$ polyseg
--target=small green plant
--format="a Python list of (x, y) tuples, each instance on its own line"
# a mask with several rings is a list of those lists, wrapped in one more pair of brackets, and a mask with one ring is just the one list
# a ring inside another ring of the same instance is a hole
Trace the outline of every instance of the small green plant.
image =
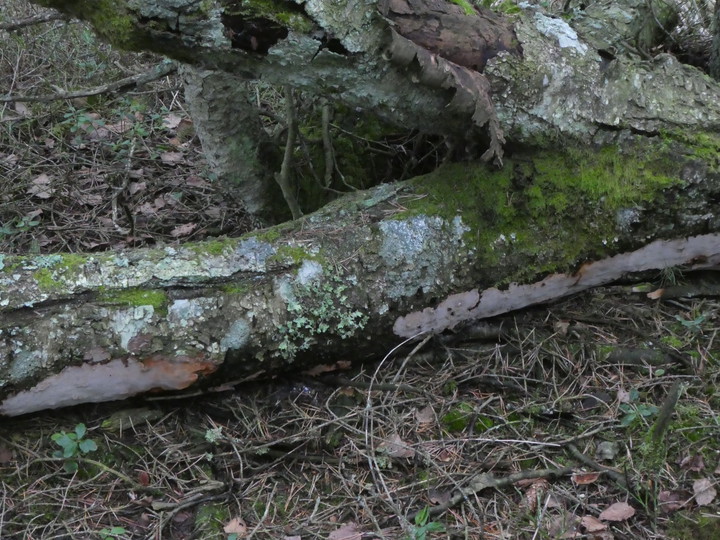
[(676, 286), (681, 282), (683, 278), (683, 274), (682, 270), (678, 267), (664, 267), (660, 272), (660, 283), (661, 287), (665, 287)]
[(703, 324), (707, 319), (707, 315), (702, 314), (692, 319), (686, 319), (678, 315), (675, 316), (676, 320), (685, 328), (695, 333), (701, 333)]
[(104, 528), (99, 531), (98, 532), (102, 540), (115, 540), (123, 535), (127, 534), (127, 530), (125, 528), (116, 526), (111, 528)]
[(91, 439), (86, 439), (87, 428), (82, 422), (76, 425), (74, 432), (68, 433), (63, 431), (53, 434), (50, 438), (63, 449), (53, 452), (53, 457), (65, 459), (64, 468), (67, 472), (72, 473), (78, 471), (78, 463), (76, 458), (97, 450), (97, 444)]
[(16, 218), (14, 222), (7, 224), (0, 225), (0, 236), (9, 236), (25, 232), (40, 224), (39, 220), (34, 219), (27, 217)]
[(437, 532), (445, 532), (445, 527), (440, 523), (432, 521), (428, 521), (430, 517), (429, 512), (429, 507), (427, 506), (417, 513), (414, 520), (415, 524), (411, 529), (409, 536), (406, 537), (407, 540), (426, 540), (428, 533)]
[(635, 403), (639, 397), (639, 393), (636, 389), (632, 389), (629, 393), (629, 403), (622, 403), (619, 408), (624, 414), (621, 420), (620, 425), (623, 427), (628, 427), (641, 420), (656, 415), (659, 409), (654, 405), (643, 403)]

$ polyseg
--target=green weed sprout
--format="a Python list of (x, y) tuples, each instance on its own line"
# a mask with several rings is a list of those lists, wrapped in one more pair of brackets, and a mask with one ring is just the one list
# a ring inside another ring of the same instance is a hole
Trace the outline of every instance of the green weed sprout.
[(430, 515), (429, 514), (429, 507), (427, 506), (417, 513), (414, 519), (415, 524), (412, 528), (410, 535), (407, 537), (407, 540), (426, 540), (428, 533), (437, 532), (445, 532), (445, 527), (440, 523), (432, 521), (429, 522)]
[(84, 439), (88, 429), (82, 422), (76, 425), (74, 432), (68, 433), (64, 431), (52, 434), (51, 439), (63, 449), (57, 450), (53, 453), (53, 457), (65, 459), (64, 468), (67, 472), (72, 473), (78, 471), (78, 463), (75, 458), (97, 450), (97, 444), (91, 439)]
[(98, 531), (102, 540), (115, 540), (128, 532), (125, 528), (116, 526), (111, 528), (104, 528)]

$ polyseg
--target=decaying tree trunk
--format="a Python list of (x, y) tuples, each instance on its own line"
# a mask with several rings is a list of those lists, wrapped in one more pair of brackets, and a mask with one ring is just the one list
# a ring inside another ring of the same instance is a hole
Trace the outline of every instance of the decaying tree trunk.
[(634, 150), (557, 153), (539, 158), (516, 156), (500, 172), (473, 164), (451, 164), (425, 177), (350, 195), (303, 219), (243, 237), (160, 249), (67, 256), (3, 257), (0, 275), (0, 377), (0, 414), (11, 415), (88, 401), (118, 399), (154, 389), (183, 389), (222, 367), (222, 381), (251, 379), (285, 369), (370, 357), (410, 337), (449, 330), (466, 322), (558, 298), (638, 272), (674, 267), (705, 268), (720, 265), (720, 219), (707, 204), (720, 198), (720, 175), (697, 157), (671, 162), (676, 155), (692, 151), (669, 139), (647, 153), (646, 144)]
[(614, 141), (623, 128), (650, 134), (666, 128), (715, 129), (720, 125), (720, 93), (717, 85), (698, 69), (683, 64), (664, 53), (649, 60), (636, 49), (652, 45), (644, 26), (622, 23), (634, 19), (647, 20), (647, 5), (636, 0), (616, 1), (604, 20), (591, 4), (570, 23), (532, 6), (506, 17), (481, 8), (470, 14), (457, 4), (444, 0), (324, 0), (256, 2), (178, 0), (172, 4), (151, 0), (99, 3), (82, 0), (33, 0), (92, 22), (99, 33), (121, 48), (151, 50), (200, 67), (263, 80), (330, 97), (402, 125), (477, 142), (480, 134), (489, 157), (500, 157), (503, 136), (520, 143), (547, 146), (561, 139), (585, 143)]
[(193, 124), (205, 150), (206, 159), (225, 189), (235, 190), (249, 213), (261, 217), (270, 217), (271, 193), (274, 186), (273, 172), (270, 168), (270, 141), (262, 126), (257, 107), (252, 103), (248, 81), (224, 72), (202, 70), (187, 65), (182, 68), (186, 101), (193, 120)]
[[(11, 415), (76, 403), (117, 399), (154, 389), (181, 389), (223, 369), (222, 381), (248, 379), (284, 369), (372, 355), (404, 340), (587, 289), (633, 273), (672, 267), (703, 268), (720, 266), (720, 219), (713, 208), (720, 198), (720, 177), (717, 170), (718, 138), (697, 132), (720, 126), (720, 87), (705, 74), (664, 54), (650, 60), (624, 53), (622, 32), (604, 44), (579, 21), (577, 31), (566, 21), (530, 7), (509, 19), (480, 9), (467, 15), (460, 6), (440, 0), (329, 0), (250, 2), (37, 0), (88, 20), (117, 46), (158, 51), (195, 66), (278, 82), (331, 97), (402, 124), (483, 144), (486, 159), (502, 160), (505, 140), (512, 144), (501, 170), (470, 163), (448, 165), (425, 177), (350, 195), (301, 220), (236, 239), (122, 253), (0, 258), (0, 414)], [(590, 151), (591, 143), (603, 143), (605, 148)]]

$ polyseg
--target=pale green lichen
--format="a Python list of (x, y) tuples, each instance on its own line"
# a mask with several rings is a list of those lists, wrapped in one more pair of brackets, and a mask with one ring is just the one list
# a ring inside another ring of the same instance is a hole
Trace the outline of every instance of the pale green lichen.
[(24, 257), (18, 259), (18, 264), (13, 265), (14, 268), (21, 266), (31, 269), (38, 268), (33, 272), (33, 276), (40, 290), (47, 292), (50, 291), (55, 291), (61, 288), (63, 284), (63, 278), (73, 279), (73, 275), (86, 261), (85, 257), (73, 254), (50, 254), (26, 258)]
[(280, 343), (277, 348), (284, 359), (292, 361), (298, 352), (307, 350), (323, 335), (334, 335), (344, 339), (350, 338), (367, 324), (368, 316), (364, 313), (354, 309), (347, 295), (348, 285), (344, 284), (338, 276), (333, 276), (320, 283), (316, 282), (297, 286), (293, 293), (293, 298), (289, 299), (287, 308), (289, 320), (278, 328), (280, 335)]
[(51, 268), (57, 265), (62, 261), (62, 257), (57, 254), (52, 254), (48, 255), (44, 255), (36, 257), (35, 263), (38, 268)]
[(223, 350), (232, 349), (240, 349), (246, 345), (251, 335), (251, 330), (249, 324), (243, 320), (236, 320), (230, 327), (227, 332), (220, 341), (220, 345)]

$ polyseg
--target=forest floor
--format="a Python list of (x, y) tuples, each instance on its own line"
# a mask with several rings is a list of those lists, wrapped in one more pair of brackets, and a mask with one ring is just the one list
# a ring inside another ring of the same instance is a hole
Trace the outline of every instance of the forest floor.
[[(264, 539), (585, 538), (589, 539), (720, 538), (720, 504), (717, 493), (720, 470), (720, 304), (716, 273), (686, 274), (647, 275), (647, 285), (617, 284), (545, 306), (489, 320), (400, 349), (360, 367), (338, 357), (336, 364), (284, 379), (210, 389), (197, 394), (79, 407), (2, 421), (0, 425), (0, 539), (22, 539)], [(17, 99), (0, 103), (0, 253), (86, 252), (192, 241), (219, 235), (238, 236), (253, 227), (230, 189), (219, 187), (206, 164), (183, 101), (181, 84), (172, 73), (145, 87), (62, 100), (33, 101)], [(158, 58), (117, 53), (101, 43), (80, 23), (57, 21), (1, 35), (0, 75), (11, 96), (55, 94), (61, 89), (91, 88), (147, 70), (161, 62)], [(0, 13), (17, 21), (37, 10), (15, 0), (0, 0)], [(258, 99), (278, 100), (271, 88), (258, 88)], [(662, 299), (647, 297), (663, 287)]]

